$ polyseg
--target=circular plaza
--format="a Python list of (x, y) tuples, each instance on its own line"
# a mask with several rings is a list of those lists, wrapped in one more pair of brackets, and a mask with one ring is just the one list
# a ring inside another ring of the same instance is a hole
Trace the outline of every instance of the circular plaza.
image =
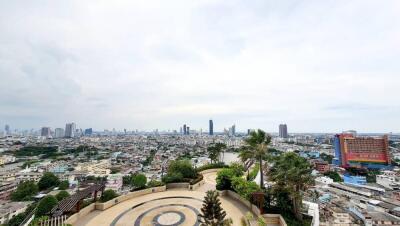
[[(121, 226), (125, 225), (134, 226), (179, 226), (195, 226), (200, 225), (198, 221), (198, 214), (200, 213), (204, 197), (207, 190), (215, 189), (215, 184), (216, 172), (204, 173), (204, 182), (201, 186), (194, 190), (182, 189), (169, 189), (165, 191), (142, 195), (119, 203), (105, 210), (95, 210), (77, 220), (73, 225), (80, 226)], [(223, 208), (227, 214), (227, 218), (233, 219), (233, 225), (240, 225), (241, 218), (250, 210), (241, 203), (227, 196), (220, 196), (220, 200)]]

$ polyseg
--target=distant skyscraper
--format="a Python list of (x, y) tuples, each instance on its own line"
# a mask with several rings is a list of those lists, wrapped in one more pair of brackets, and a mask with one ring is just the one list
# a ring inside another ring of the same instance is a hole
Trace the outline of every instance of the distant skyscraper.
[(55, 131), (55, 138), (61, 138), (65, 136), (65, 132), (63, 128), (56, 128)]
[(210, 119), (209, 122), (209, 135), (213, 135), (214, 134), (213, 125), (213, 120)]
[(5, 134), (8, 135), (11, 133), (10, 128), (10, 126), (9, 125), (5, 125)]
[(236, 128), (235, 123), (232, 127), (232, 136), (235, 136), (236, 132)]
[[(87, 136), (92, 135), (92, 131), (93, 133), (92, 128), (87, 128), (89, 129), (85, 129), (85, 135)], [(126, 132), (125, 131), (125, 133), (126, 133)]]
[(50, 137), (51, 135), (50, 127), (42, 127), (41, 130), (41, 136), (46, 137)]
[(280, 124), (279, 127), (279, 137), (282, 138), (288, 138), (288, 136), (287, 125), (285, 124)]
[(191, 127), (187, 126), (186, 131), (186, 135), (189, 135), (190, 128)]
[(180, 129), (180, 134), (183, 134), (183, 130), (181, 126)]
[(186, 135), (187, 133), (187, 127), (185, 123), (183, 126), (183, 134)]
[(65, 137), (72, 138), (75, 136), (76, 128), (76, 127), (75, 123), (68, 123), (66, 124), (65, 133)]

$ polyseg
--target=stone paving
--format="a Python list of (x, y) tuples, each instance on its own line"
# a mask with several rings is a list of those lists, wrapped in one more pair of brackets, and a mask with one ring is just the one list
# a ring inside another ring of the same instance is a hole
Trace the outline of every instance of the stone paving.
[[(164, 192), (154, 193), (138, 197), (121, 203), (103, 211), (94, 211), (84, 217), (79, 219), (75, 226), (121, 226), (125, 225), (134, 226), (185, 226), (198, 226), (198, 216), (206, 190), (215, 189), (215, 183), (216, 173), (210, 173), (204, 175), (205, 184), (194, 191), (173, 189)], [(240, 225), (240, 218), (245, 215), (248, 209), (240, 203), (227, 197), (220, 197), (223, 209), (227, 212), (227, 217), (231, 217), (235, 225)]]

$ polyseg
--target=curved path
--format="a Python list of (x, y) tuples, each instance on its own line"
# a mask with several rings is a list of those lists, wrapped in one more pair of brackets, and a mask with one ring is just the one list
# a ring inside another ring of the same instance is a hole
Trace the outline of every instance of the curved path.
[[(210, 189), (215, 189), (215, 183), (216, 173), (208, 173), (204, 175), (205, 184), (194, 191), (173, 189), (164, 192), (154, 193), (134, 198), (120, 203), (106, 210), (102, 211), (97, 210), (90, 213), (77, 221), (76, 226), (120, 226), (124, 225), (135, 226), (149, 226), (153, 225), (158, 226), (198, 226), (198, 215), (202, 206), (202, 202), (206, 191)], [(240, 203), (227, 197), (220, 197), (221, 203), (223, 208), (227, 213), (227, 217), (231, 217), (235, 225), (240, 225), (240, 218), (245, 215), (248, 209)]]

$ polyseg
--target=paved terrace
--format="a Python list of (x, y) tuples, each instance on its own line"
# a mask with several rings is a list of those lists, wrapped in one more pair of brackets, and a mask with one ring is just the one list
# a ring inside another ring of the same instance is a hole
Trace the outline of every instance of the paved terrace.
[[(95, 210), (79, 220), (75, 225), (78, 226), (118, 226), (128, 225), (133, 226), (148, 226), (153, 225), (157, 226), (168, 225), (179, 226), (177, 225), (188, 226), (198, 226), (198, 215), (202, 206), (202, 202), (206, 191), (211, 189), (215, 189), (215, 184), (216, 172), (204, 174), (205, 185), (200, 186), (197, 190), (193, 191), (178, 189), (170, 189), (164, 192), (153, 193), (130, 199), (103, 211)], [(247, 207), (236, 201), (228, 197), (220, 197), (223, 209), (227, 212), (227, 217), (232, 218), (234, 225), (240, 225), (241, 218), (249, 211)]]

